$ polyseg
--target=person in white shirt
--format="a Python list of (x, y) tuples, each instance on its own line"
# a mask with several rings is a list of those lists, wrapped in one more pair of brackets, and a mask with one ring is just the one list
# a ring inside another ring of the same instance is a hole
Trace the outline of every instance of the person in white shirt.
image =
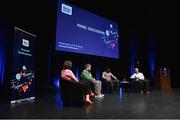
[(144, 80), (144, 76), (143, 73), (139, 72), (139, 69), (137, 68), (135, 68), (135, 72), (130, 78), (135, 80), (136, 81)]
[(119, 93), (119, 79), (118, 81), (117, 77), (114, 76), (110, 71), (110, 67), (105, 68), (107, 69), (102, 73), (102, 79), (106, 81), (110, 86), (113, 94), (118, 93)]
[(144, 86), (146, 86), (147, 92), (147, 93), (151, 93), (149, 91), (149, 86), (148, 81), (146, 81), (144, 76), (143, 73), (139, 72), (139, 69), (137, 68), (135, 68), (135, 72), (130, 78), (130, 79), (134, 79), (138, 84), (139, 82), (140, 88), (140, 92), (143, 93), (144, 91), (143, 90)]

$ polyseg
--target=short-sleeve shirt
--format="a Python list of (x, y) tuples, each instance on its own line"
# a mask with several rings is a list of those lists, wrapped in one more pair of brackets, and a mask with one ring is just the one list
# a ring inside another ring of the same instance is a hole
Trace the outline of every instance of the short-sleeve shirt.
[(68, 80), (74, 80), (72, 79), (73, 73), (72, 71), (68, 69), (65, 69), (61, 71), (61, 77)]

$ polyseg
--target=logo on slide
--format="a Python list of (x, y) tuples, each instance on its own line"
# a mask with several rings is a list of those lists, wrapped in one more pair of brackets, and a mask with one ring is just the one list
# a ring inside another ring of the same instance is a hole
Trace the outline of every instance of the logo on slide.
[(102, 40), (103, 38), (104, 42), (108, 47), (109, 48), (113, 49), (117, 46), (115, 45), (118, 44), (118, 39), (119, 35), (118, 32), (113, 29), (113, 25), (111, 23), (109, 26), (109, 29), (105, 31), (105, 35), (103, 35)]
[(26, 47), (29, 47), (29, 41), (25, 39), (22, 39), (22, 45)]
[(68, 5), (64, 4), (62, 4), (61, 9), (62, 13), (69, 14), (67, 15), (72, 15), (72, 7)]

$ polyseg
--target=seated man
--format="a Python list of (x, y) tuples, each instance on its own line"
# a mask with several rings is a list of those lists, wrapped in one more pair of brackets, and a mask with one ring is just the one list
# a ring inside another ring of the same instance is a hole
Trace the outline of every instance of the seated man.
[(108, 66), (106, 69), (102, 74), (103, 81), (104, 79), (110, 86), (113, 94), (118, 93), (119, 93), (119, 80), (110, 72), (110, 68)]
[(139, 69), (137, 68), (135, 68), (135, 72), (130, 78), (130, 79), (134, 79), (138, 84), (139, 82), (140, 88), (140, 92), (143, 93), (144, 92), (143, 89), (145, 86), (146, 88), (147, 93), (151, 93), (149, 91), (149, 86), (148, 81), (145, 80), (143, 73), (139, 72)]
[(87, 81), (93, 84), (95, 88), (95, 97), (103, 97), (104, 96), (101, 92), (101, 81), (100, 80), (96, 80), (96, 79), (92, 77), (92, 75), (90, 71), (91, 71), (91, 65), (90, 64), (86, 64), (85, 67), (85, 68), (81, 74), (80, 78), (80, 82), (83, 82), (81, 83), (85, 82), (84, 83), (87, 82)]

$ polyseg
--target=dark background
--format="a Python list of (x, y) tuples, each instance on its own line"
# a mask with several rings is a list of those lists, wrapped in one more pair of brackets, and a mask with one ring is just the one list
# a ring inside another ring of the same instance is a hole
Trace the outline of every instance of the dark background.
[(153, 42), (155, 54), (155, 68), (157, 71), (160, 66), (167, 66), (170, 68), (172, 85), (175, 89), (180, 87), (179, 73), (180, 69), (179, 58), (179, 53), (180, 49), (179, 44), (180, 9), (178, 0), (166, 0), (168, 1), (158, 0), (110, 0), (105, 1), (103, 0), (66, 0), (66, 1), (99, 15), (115, 21), (119, 23), (120, 37), (120, 54), (121, 56), (119, 60), (112, 59), (94, 56), (85, 56), (78, 54), (69, 54), (56, 52), (54, 47), (56, 27), (56, 13), (57, 1), (53, 0), (18, 0), (14, 1), (6, 0), (0, 1), (0, 27), (1, 31), (5, 31), (7, 38), (6, 50), (7, 54), (6, 65), (6, 76), (4, 84), (8, 85), (8, 74), (10, 71), (11, 56), (12, 30), (13, 26), (16, 26), (34, 34), (37, 35), (37, 61), (36, 65), (37, 79), (36, 90), (39, 95), (43, 94), (54, 88), (54, 75), (59, 76), (62, 64), (65, 59), (69, 59), (73, 61), (73, 71), (76, 71), (76, 64), (78, 67), (79, 75), (85, 62), (93, 64), (93, 75), (98, 77), (98, 73), (102, 71), (105, 65), (110, 65), (115, 75), (120, 79), (130, 76), (130, 61), (132, 49), (130, 44), (133, 40), (136, 44), (137, 53), (136, 60), (140, 60), (140, 65), (145, 76), (150, 77), (149, 64), (149, 44)]

